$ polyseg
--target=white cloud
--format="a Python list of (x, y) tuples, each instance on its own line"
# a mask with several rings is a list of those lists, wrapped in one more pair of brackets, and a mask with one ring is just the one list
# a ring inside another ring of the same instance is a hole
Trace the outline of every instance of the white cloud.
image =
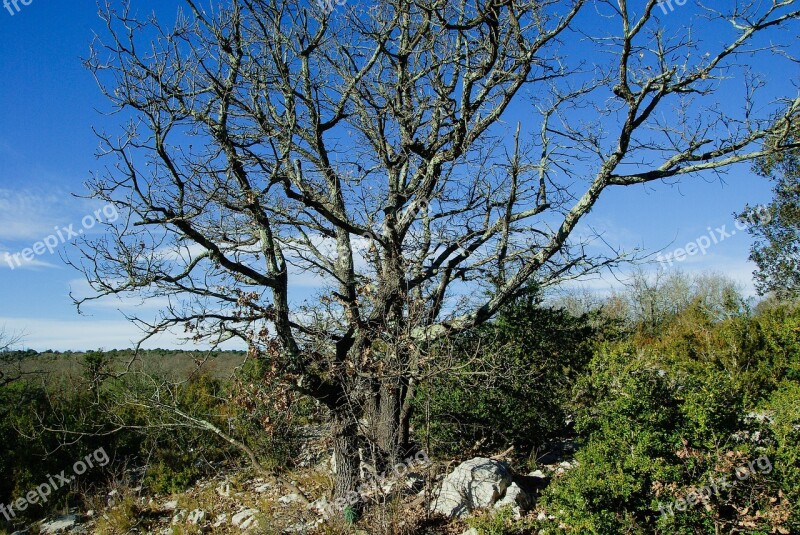
[(4, 248), (0, 247), (0, 269), (14, 270), (19, 269), (54, 268), (58, 268), (58, 265), (34, 258), (31, 260), (26, 260), (21, 254), (11, 252)]
[[(738, 284), (746, 297), (752, 297), (757, 295), (753, 278), (753, 272), (756, 268), (755, 264), (745, 259), (709, 254), (705, 256), (689, 257), (682, 263), (673, 263), (672, 267), (663, 266), (669, 271), (680, 270), (689, 275), (698, 275), (704, 273), (719, 273), (729, 278)], [(634, 270), (640, 267), (647, 273), (655, 273), (660, 265), (656, 262), (647, 264), (630, 265), (615, 269), (613, 274), (606, 270), (600, 274), (588, 276), (564, 283), (562, 288), (569, 289), (584, 289), (597, 296), (606, 296), (615, 290), (623, 290), (627, 281), (631, 276)]]
[(64, 198), (69, 197), (62, 192), (53, 192), (47, 193), (28, 190), (16, 190), (0, 189), (0, 239), (12, 241), (34, 241), (40, 239), (43, 235), (51, 234), (55, 226), (62, 221), (59, 216), (64, 206)]
[(84, 218), (90, 218), (96, 223), (98, 215), (101, 223), (114, 216), (97, 209), (107, 206), (97, 201), (77, 198), (65, 190), (54, 189), (46, 191), (29, 189), (12, 190), (0, 188), (0, 240), (30, 244), (43, 239), (71, 225), (80, 234), (101, 231), (102, 227), (93, 223), (85, 228), (80, 227)]

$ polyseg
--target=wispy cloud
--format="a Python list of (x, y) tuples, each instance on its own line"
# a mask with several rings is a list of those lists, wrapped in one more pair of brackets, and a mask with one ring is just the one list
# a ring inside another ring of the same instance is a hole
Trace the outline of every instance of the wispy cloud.
[(13, 256), (15, 253), (1, 246), (0, 247), (0, 269), (8, 269), (8, 270), (23, 269), (58, 268), (58, 265), (35, 258), (28, 260), (21, 256)]
[(18, 190), (0, 189), (0, 240), (11, 241), (29, 241), (39, 239), (42, 235), (49, 234), (58, 223), (62, 222), (67, 212), (65, 205), (64, 192), (38, 192), (30, 190)]
[[(705, 257), (701, 257), (685, 262), (673, 269), (679, 269), (690, 275), (697, 275), (705, 273), (719, 273), (729, 278), (738, 284), (746, 297), (753, 297), (757, 295), (753, 278), (753, 272), (756, 268), (755, 264), (745, 259), (726, 256), (709, 254)], [(607, 270), (601, 273), (565, 282), (562, 289), (581, 289), (601, 297), (610, 295), (614, 291), (622, 291), (637, 269), (643, 269), (646, 274), (654, 274), (661, 268), (656, 261), (645, 264), (629, 265), (616, 268), (613, 273)]]

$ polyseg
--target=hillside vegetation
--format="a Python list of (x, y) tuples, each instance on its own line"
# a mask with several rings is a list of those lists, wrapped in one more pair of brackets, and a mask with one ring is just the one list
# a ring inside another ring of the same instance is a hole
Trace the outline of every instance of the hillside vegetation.
[[(596, 301), (572, 297), (544, 300), (533, 289), (504, 310), (498, 319), (436, 348), (436, 358), (449, 359), (450, 374), (432, 377), (417, 390), (412, 428), (415, 442), (442, 466), (478, 455), (491, 455), (513, 446), (509, 464), (519, 472), (536, 470), (559, 444), (574, 445), (573, 469), (556, 473), (529, 514), (517, 519), (504, 513), (475, 513), (469, 521), (479, 533), (798, 533), (800, 526), (800, 308), (793, 303), (767, 299), (753, 307), (728, 280), (713, 275), (693, 279), (674, 273), (655, 280), (639, 276), (627, 292)], [(222, 472), (291, 474), (326, 461), (307, 456), (308, 430), (326, 420), (322, 407), (301, 397), (288, 397), (263, 362), (241, 353), (144, 351), (131, 365), (130, 352), (5, 353), (4, 375), (22, 374), (0, 389), (0, 503), (8, 504), (100, 447), (111, 461), (86, 472), (42, 504), (30, 507), (5, 526), (10, 530), (72, 507), (83, 511), (98, 507), (98, 497), (121, 488), (133, 498), (178, 493)], [(353, 526), (371, 532), (392, 533), (368, 522), (383, 505), (368, 504)], [(106, 522), (105, 533), (121, 532)], [(322, 493), (330, 481), (316, 481)]]

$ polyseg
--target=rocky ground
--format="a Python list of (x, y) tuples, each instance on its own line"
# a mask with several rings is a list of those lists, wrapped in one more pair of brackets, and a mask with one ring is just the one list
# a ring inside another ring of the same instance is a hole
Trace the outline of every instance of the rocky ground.
[[(47, 519), (15, 535), (40, 534), (149, 533), (171, 535), (210, 533), (300, 533), (409, 534), (416, 533), (469, 534), (476, 535), (480, 532), (470, 528), (465, 520), (482, 511), (508, 509), (515, 518), (548, 519), (546, 513), (536, 510), (536, 497), (551, 479), (573, 467), (571, 443), (540, 458), (539, 469), (525, 474), (514, 470), (502, 458), (476, 457), (462, 462), (434, 463), (415, 467), (402, 475), (388, 477), (363, 497), (368, 506), (363, 517), (349, 525), (339, 513), (334, 515), (326, 497), (332, 485), (333, 475), (329, 460), (307, 465), (287, 475), (285, 483), (254, 476), (247, 471), (231, 472), (197, 482), (192, 488), (178, 495), (166, 496), (146, 496), (141, 489), (116, 488), (97, 502), (97, 508), (85, 511), (74, 510), (61, 517)], [(304, 496), (291, 492), (292, 487), (301, 490)]]

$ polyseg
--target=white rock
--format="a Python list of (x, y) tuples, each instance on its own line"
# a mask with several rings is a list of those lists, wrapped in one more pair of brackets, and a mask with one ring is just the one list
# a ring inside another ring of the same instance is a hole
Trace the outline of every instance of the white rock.
[(73, 528), (78, 524), (78, 519), (76, 515), (65, 515), (49, 522), (42, 523), (39, 529), (41, 534), (48, 535), (53, 535), (64, 532)]
[(317, 514), (323, 515), (327, 514), (327, 510), (329, 506), (329, 503), (326, 497), (321, 497), (308, 505), (307, 509), (312, 510), (310, 509), (316, 510)]
[(479, 535), (479, 533), (476, 528), (469, 528), (469, 529), (462, 533), (461, 535)]
[(409, 473), (406, 477), (405, 485), (408, 490), (412, 492), (418, 492), (424, 488), (425, 478), (421, 475), (417, 473)]
[(307, 533), (317, 527), (325, 521), (321, 518), (314, 521), (304, 522), (306, 523), (301, 522), (285, 529), (286, 532), (290, 532)]
[(330, 460), (329, 458), (330, 472), (333, 474), (337, 474), (337, 467), (336, 462), (335, 455), (331, 455)]
[(196, 525), (203, 524), (206, 518), (206, 512), (200, 509), (195, 509), (189, 513), (187, 520), (190, 524)]
[(295, 493), (291, 493), (291, 494), (284, 496), (280, 497), (278, 500), (279, 503), (286, 505), (293, 503), (299, 500), (300, 499), (299, 495)]
[(244, 509), (244, 510), (236, 514), (232, 517), (232, 524), (241, 530), (245, 530), (256, 527), (258, 524), (256, 517), (259, 513), (259, 511), (254, 509)]
[(511, 507), (511, 509), (514, 514), (515, 518), (519, 519), (530, 509), (531, 501), (527, 493), (515, 483), (512, 483), (506, 490), (504, 497), (495, 503), (494, 508), (499, 509), (505, 507)]
[(180, 510), (173, 516), (172, 520), (172, 524), (174, 525), (183, 522), (187, 515), (187, 514), (185, 510)]
[(270, 490), (273, 486), (268, 483), (264, 483), (254, 487), (254, 492), (259, 493), (264, 493)]
[(177, 500), (170, 500), (172, 501), (165, 502), (162, 506), (162, 510), (165, 511), (173, 511), (177, 508), (178, 504)]
[(217, 528), (218, 528), (227, 523), (228, 517), (227, 513), (223, 513), (219, 515), (216, 518), (215, 522), (212, 527)]
[(480, 457), (465, 462), (460, 465), (450, 474), (444, 478), (440, 492), (433, 504), (433, 511), (450, 518), (467, 516), (474, 509), (490, 507), (502, 496), (511, 481), (511, 477), (506, 465), (496, 460)]
[(229, 483), (225, 482), (223, 482), (216, 488), (216, 492), (220, 495), (224, 497), (229, 497), (231, 493), (231, 487)]

